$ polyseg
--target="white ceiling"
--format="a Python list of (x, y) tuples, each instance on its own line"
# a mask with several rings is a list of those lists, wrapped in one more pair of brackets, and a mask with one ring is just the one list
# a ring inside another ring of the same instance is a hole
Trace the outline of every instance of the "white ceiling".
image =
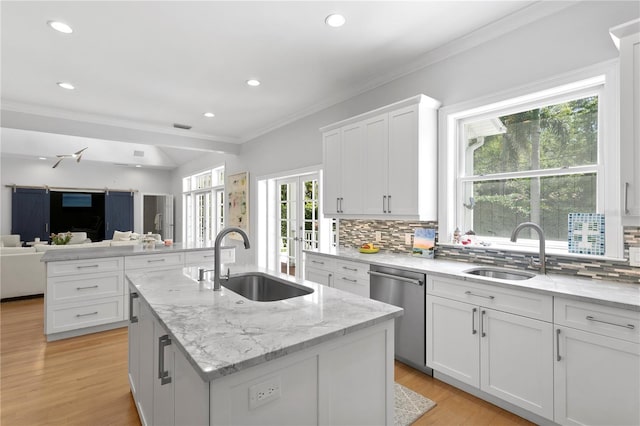
[[(340, 2), (322, 1), (225, 1), (66, 1), (1, 1), (1, 77), (2, 127), (18, 129), (10, 134), (3, 130), (3, 139), (22, 142), (2, 143), (2, 155), (51, 155), (58, 150), (80, 149), (87, 140), (72, 140), (63, 148), (63, 141), (35, 143), (36, 132), (72, 134), (76, 137), (151, 144), (170, 157), (155, 165), (171, 168), (206, 151), (237, 151), (237, 145), (273, 129), (417, 69), (442, 55), (443, 49), (495, 25), (498, 20), (504, 30), (512, 29), (505, 22), (541, 6), (537, 1), (369, 1)], [(325, 16), (338, 11), (348, 19), (343, 28), (331, 28), (324, 24)], [(70, 24), (75, 31), (69, 35), (56, 32), (45, 23), (56, 19)], [(59, 80), (73, 83), (77, 90), (69, 91), (57, 87)], [(262, 86), (249, 88), (244, 82), (252, 77), (261, 80)], [(173, 129), (174, 122), (193, 126), (190, 131)], [(82, 160), (99, 159), (88, 150)], [(217, 114), (213, 119), (202, 117), (207, 110)], [(128, 148), (113, 143), (111, 151)]]

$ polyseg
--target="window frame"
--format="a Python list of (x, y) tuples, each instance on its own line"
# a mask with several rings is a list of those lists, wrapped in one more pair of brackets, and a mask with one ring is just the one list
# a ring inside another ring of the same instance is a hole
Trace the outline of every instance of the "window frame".
[[(464, 223), (463, 185), (472, 178), (465, 173), (465, 152), (464, 127), (465, 122), (504, 115), (593, 95), (598, 95), (598, 160), (595, 166), (570, 167), (565, 174), (576, 173), (582, 170), (596, 171), (597, 177), (597, 193), (596, 212), (605, 214), (606, 228), (605, 258), (621, 259), (624, 255), (622, 233), (620, 201), (619, 167), (618, 100), (617, 61), (609, 61), (588, 68), (486, 97), (442, 108), (439, 117), (439, 161), (441, 168), (439, 187), (439, 244), (449, 244), (452, 240), (453, 230)], [(506, 238), (482, 237), (483, 241), (491, 243), (491, 248), (521, 251), (537, 250), (539, 241), (524, 238), (524, 234), (513, 244)], [(547, 242), (548, 252), (570, 256), (584, 256), (568, 253), (566, 242)], [(525, 174), (530, 177), (533, 171), (495, 174), (483, 176), (482, 180), (500, 179)], [(549, 176), (549, 170), (538, 170), (538, 176)]]
[[(183, 219), (182, 240), (187, 244), (209, 244), (215, 237), (224, 225), (224, 166), (219, 166), (214, 168), (183, 177), (183, 190), (182, 195)], [(209, 230), (210, 238), (200, 242), (198, 237), (200, 233), (198, 229), (198, 225), (200, 218), (198, 208), (197, 197), (202, 195), (209, 195), (209, 200), (212, 204), (205, 212), (204, 220), (208, 222), (213, 228)], [(209, 176), (210, 186), (198, 187), (198, 179), (204, 176)], [(222, 210), (222, 220), (217, 214)]]

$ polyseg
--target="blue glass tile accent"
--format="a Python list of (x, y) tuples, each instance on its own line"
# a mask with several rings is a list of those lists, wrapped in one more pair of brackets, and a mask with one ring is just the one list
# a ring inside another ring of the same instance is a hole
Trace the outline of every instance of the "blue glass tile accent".
[(568, 213), (568, 249), (569, 253), (596, 255), (605, 255), (605, 218), (603, 214), (593, 213)]

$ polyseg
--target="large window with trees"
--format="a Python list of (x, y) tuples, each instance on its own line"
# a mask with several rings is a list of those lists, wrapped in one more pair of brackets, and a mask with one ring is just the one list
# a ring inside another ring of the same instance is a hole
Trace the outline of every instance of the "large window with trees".
[(183, 241), (188, 244), (201, 245), (207, 245), (214, 241), (218, 232), (224, 227), (224, 167), (220, 167), (183, 178)]

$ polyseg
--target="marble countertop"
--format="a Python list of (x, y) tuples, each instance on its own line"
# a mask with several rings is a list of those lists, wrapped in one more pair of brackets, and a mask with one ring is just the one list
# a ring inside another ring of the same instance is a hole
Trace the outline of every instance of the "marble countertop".
[(173, 340), (205, 381), (209, 381), (327, 341), (348, 333), (374, 325), (402, 315), (403, 309), (307, 281), (298, 280), (251, 266), (236, 266), (231, 268), (231, 275), (253, 271), (267, 273), (312, 288), (312, 294), (274, 302), (258, 302), (247, 299), (223, 287), (220, 291), (214, 292), (208, 287), (212, 283), (204, 284), (197, 282), (197, 268), (186, 268), (172, 271), (127, 273), (128, 281), (136, 287), (141, 299), (149, 305), (157, 318), (169, 332)]
[(305, 252), (325, 256), (334, 257), (352, 261), (357, 261), (379, 266), (396, 267), (434, 275), (454, 277), (460, 279), (506, 287), (526, 289), (526, 290), (608, 305), (636, 311), (640, 311), (640, 285), (636, 284), (584, 278), (558, 274), (537, 275), (533, 278), (519, 281), (503, 280), (465, 274), (465, 270), (480, 266), (492, 266), (463, 262), (451, 261), (440, 259), (426, 259), (412, 256), (408, 254), (399, 254), (383, 252), (372, 254), (361, 254), (357, 249), (339, 248), (327, 252), (309, 251)]
[(188, 245), (180, 243), (175, 243), (170, 246), (166, 246), (161, 244), (157, 244), (151, 247), (147, 247), (143, 244), (121, 246), (99, 247), (83, 247), (75, 249), (71, 248), (62, 250), (49, 250), (44, 253), (40, 261), (44, 262), (67, 261), (101, 258), (143, 255), (172, 253), (205, 250), (214, 250), (213, 246), (200, 246)]

